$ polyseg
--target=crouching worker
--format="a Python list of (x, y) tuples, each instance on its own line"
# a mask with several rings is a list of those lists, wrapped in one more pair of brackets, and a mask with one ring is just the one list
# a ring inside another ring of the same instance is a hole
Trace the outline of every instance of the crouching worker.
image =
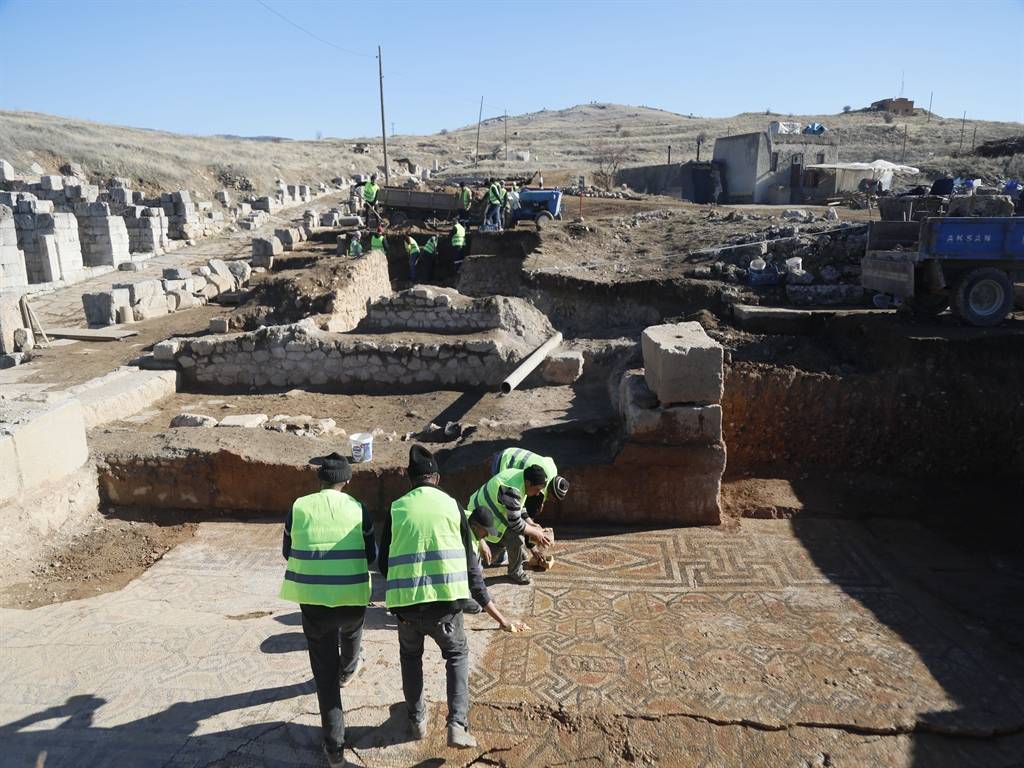
[[(485, 537), (498, 535), (491, 512), (485, 508), (478, 508), (471, 513), (467, 513), (471, 531), (476, 547), (477, 557), (472, 567), (476, 569), (480, 580), (484, 579), (480, 563), (491, 563), (491, 553)], [(489, 594), (485, 586), (484, 595), (489, 600), (482, 604), (471, 598), (462, 602), (464, 613), (477, 614), (483, 611), (496, 621), (502, 631), (513, 633), (521, 632), (530, 629), (525, 623), (509, 621), (500, 611)]]
[[(528, 497), (525, 501), (524, 519), (527, 524), (540, 526), (534, 521), (542, 512), (550, 493), (560, 500), (565, 498), (569, 490), (569, 483), (564, 477), (558, 474), (558, 469), (553, 458), (534, 453), (523, 448), (511, 447), (494, 454), (491, 463), (491, 474), (494, 475), (508, 469), (525, 469), (532, 466), (539, 466), (543, 468), (548, 480), (542, 492)], [(540, 556), (535, 550), (534, 540), (526, 539), (526, 545), (531, 551), (531, 557), (527, 565), (533, 567), (541, 567)]]
[(508, 556), (508, 577), (514, 583), (522, 585), (529, 584), (531, 580), (524, 567), (524, 536), (540, 546), (550, 546), (550, 540), (539, 526), (528, 522), (523, 514), (524, 500), (542, 493), (548, 481), (545, 471), (541, 466), (532, 466), (525, 469), (508, 469), (496, 474), (470, 498), (468, 508), (471, 512), (484, 507), (493, 514), (495, 534), (487, 537), (496, 557), (506, 551)]
[(393, 503), (382, 534), (379, 567), (386, 580), (386, 606), (397, 617), (403, 687), (412, 739), (420, 740), (426, 736), (422, 659), (425, 638), (429, 637), (437, 644), (446, 663), (448, 715), (447, 722), (447, 742), (450, 747), (473, 748), (478, 744), (469, 731), (468, 646), (463, 623), (462, 602), (471, 596), (483, 605), (490, 601), (478, 567), (473, 567), (476, 557), (469, 525), (458, 503), (438, 487), (440, 476), (436, 460), (427, 449), (415, 444), (410, 451), (408, 473), (413, 489)]
[(361, 503), (342, 491), (353, 473), (346, 458), (337, 453), (312, 460), (322, 487), (321, 491), (296, 499), (285, 523), (282, 551), (288, 563), (279, 597), (299, 604), (312, 672), (316, 686), (325, 751), (331, 768), (344, 765), (345, 729), (340, 689), (352, 679), (361, 664), (360, 645), (365, 612), (370, 598), (369, 564), (377, 558), (371, 517)]

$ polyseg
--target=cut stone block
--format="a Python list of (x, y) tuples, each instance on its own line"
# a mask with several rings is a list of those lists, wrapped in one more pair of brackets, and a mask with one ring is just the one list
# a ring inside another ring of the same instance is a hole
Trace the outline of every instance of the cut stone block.
[(10, 426), (17, 461), (14, 470), (19, 474), (21, 489), (26, 490), (48, 481), (60, 479), (83, 465), (88, 457), (83, 409), (76, 399), (68, 399), (46, 408), (26, 421)]
[(171, 267), (162, 269), (162, 277), (166, 280), (185, 280), (191, 277), (192, 273), (187, 269), (176, 267)]
[(675, 323), (648, 327), (642, 334), (642, 346), (646, 383), (662, 404), (714, 404), (721, 402), (723, 391), (723, 372), (724, 356), (722, 346), (710, 338), (698, 322)]
[(131, 313), (131, 304), (128, 290), (115, 288), (108, 291), (83, 294), (82, 299), (86, 318), (88, 325), (109, 325), (117, 323), (119, 310), (123, 313)]
[(583, 372), (584, 360), (582, 352), (571, 350), (556, 350), (543, 362), (540, 368), (540, 374), (544, 383), (550, 385), (565, 385), (572, 384), (580, 378)]
[(225, 417), (217, 426), (222, 427), (232, 427), (255, 428), (261, 427), (268, 419), (267, 415), (263, 414), (238, 414)]
[(130, 283), (114, 284), (114, 289), (128, 289), (130, 302), (133, 305), (144, 299), (150, 298), (157, 295), (162, 295), (164, 292), (162, 281), (155, 279), (151, 279)]
[(211, 318), (209, 325), (209, 330), (211, 333), (220, 334), (228, 333), (230, 328), (229, 319), (222, 317)]
[(140, 321), (163, 316), (168, 314), (168, 305), (166, 295), (161, 293), (144, 298), (132, 306), (135, 320)]
[(237, 284), (240, 287), (248, 283), (252, 273), (252, 268), (250, 264), (243, 260), (234, 260), (226, 263)]
[(642, 371), (629, 371), (623, 377), (620, 387), (620, 411), (626, 436), (633, 442), (668, 445), (680, 445), (693, 443), (716, 444), (722, 440), (722, 410), (720, 405), (693, 405), (661, 406), (646, 384)]
[(170, 427), (213, 427), (218, 426), (218, 422), (215, 418), (205, 415), (199, 414), (183, 413), (174, 417), (170, 423)]

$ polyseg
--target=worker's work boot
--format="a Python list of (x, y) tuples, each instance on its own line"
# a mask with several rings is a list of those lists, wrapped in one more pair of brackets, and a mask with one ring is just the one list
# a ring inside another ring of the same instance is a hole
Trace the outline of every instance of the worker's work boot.
[(449, 747), (462, 748), (476, 748), (478, 744), (475, 738), (470, 734), (467, 726), (457, 723), (453, 723), (448, 726), (447, 739), (447, 743)]
[(427, 737), (425, 720), (417, 720), (410, 718), (408, 722), (409, 724), (409, 732), (412, 740), (417, 741), (422, 740)]
[(328, 766), (331, 768), (343, 768), (346, 764), (343, 748), (333, 749), (324, 744), (324, 750), (327, 758)]
[(351, 681), (360, 671), (363, 663), (364, 662), (361, 653), (357, 659), (356, 666), (349, 675), (342, 671), (339, 676), (339, 687), (343, 688), (347, 686)]
[(522, 585), (528, 585), (532, 583), (532, 579), (530, 575), (524, 571), (520, 573), (512, 573), (508, 574), (508, 578), (513, 584)]

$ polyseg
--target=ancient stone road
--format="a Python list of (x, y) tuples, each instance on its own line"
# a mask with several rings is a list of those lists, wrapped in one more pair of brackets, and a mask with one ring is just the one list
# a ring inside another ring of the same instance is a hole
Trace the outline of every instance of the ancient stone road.
[[(528, 635), (498, 635), (487, 618), (471, 618), (473, 724), (481, 750), (458, 754), (443, 747), (443, 684), (439, 657), (432, 653), (428, 685), (434, 700), (430, 737), (422, 744), (405, 743), (394, 621), (378, 607), (369, 611), (365, 671), (344, 691), (354, 762), (369, 766), (494, 764), (527, 765), (963, 766), (1019, 765), (1024, 749), (1024, 675), (1002, 646), (906, 579), (861, 525), (842, 520), (744, 521), (739, 529), (688, 529), (570, 536), (561, 531), (556, 569), (536, 576), (533, 588), (495, 587), (498, 604), (533, 627)], [(203, 523), (194, 540), (178, 547), (121, 592), (30, 611), (1, 611), (0, 736), (6, 766), (321, 766), (315, 703), (296, 610), (275, 598), (281, 568), (277, 525)]]

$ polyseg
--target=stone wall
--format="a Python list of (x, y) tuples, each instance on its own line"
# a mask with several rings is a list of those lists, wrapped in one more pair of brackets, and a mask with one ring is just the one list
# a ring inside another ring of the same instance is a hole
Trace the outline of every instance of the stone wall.
[(19, 248), (17, 232), (13, 211), (8, 205), (0, 205), (0, 291), (24, 287), (28, 282), (24, 252)]
[(347, 262), (338, 276), (338, 281), (334, 296), (328, 309), (330, 316), (327, 326), (329, 330), (336, 332), (348, 331), (354, 329), (366, 315), (371, 302), (391, 294), (391, 285), (386, 255), (378, 251), (370, 251), (357, 259)]
[(317, 388), (325, 391), (391, 394), (449, 389), (495, 388), (536, 347), (501, 330), (471, 336), (451, 337), (445, 340), (415, 335), (364, 336), (320, 331), (310, 320), (292, 325), (264, 327), (250, 333), (163, 341), (153, 349), (157, 360), (174, 361), (180, 369), (184, 385), (205, 391), (249, 391), (254, 388)]
[(550, 335), (553, 331), (545, 316), (523, 299), (501, 296), (478, 298), (467, 297), (454, 290), (436, 287), (416, 286), (375, 302), (359, 326), (359, 330), (365, 332), (422, 331), (444, 334), (465, 334), (500, 328), (517, 335), (534, 337)]

